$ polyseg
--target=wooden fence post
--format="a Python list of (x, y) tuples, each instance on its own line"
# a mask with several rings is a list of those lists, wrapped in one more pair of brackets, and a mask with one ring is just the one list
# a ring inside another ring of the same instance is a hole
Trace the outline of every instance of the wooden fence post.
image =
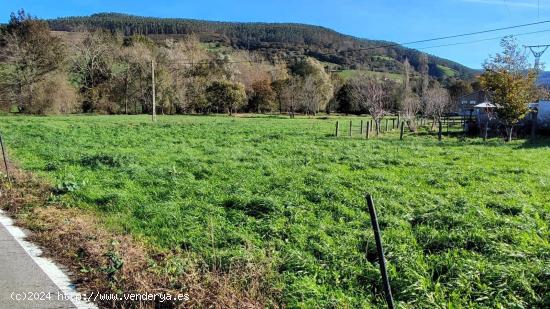
[(393, 118), (392, 119), (392, 130), (396, 129), (395, 128), (395, 120), (397, 119)]
[(360, 134), (362, 137), (363, 133), (363, 120), (361, 120), (360, 123)]
[(337, 121), (336, 124), (336, 133), (335, 134), (337, 138), (339, 135), (339, 121)]
[(402, 121), (400, 127), (400, 140), (403, 140), (404, 128), (404, 121)]
[(373, 200), (371, 195), (367, 193), (366, 198), (368, 207), (375, 239), (378, 256), (378, 260), (383, 283), (383, 287), (385, 294), (387, 304), (390, 309), (394, 309), (394, 303), (391, 291), (391, 288), (387, 272), (386, 263), (383, 248), (379, 225), (378, 223), (377, 216)]
[(371, 119), (370, 122), (370, 129), (372, 133), (373, 128), (374, 130), (373, 125), (373, 119)]
[(155, 81), (155, 64), (153, 59), (151, 60), (152, 78), (152, 121), (155, 122), (156, 120), (156, 90)]
[(369, 139), (370, 137), (370, 126), (371, 122), (367, 122), (366, 138)]
[(389, 131), (388, 130), (388, 120), (386, 117), (385, 124), (385, 132)]
[(438, 136), (438, 140), (441, 141), (442, 139), (442, 122), (440, 119), (438, 123), (439, 125)]
[(352, 120), (350, 120), (349, 129), (349, 137), (352, 137)]
[(11, 185), (11, 178), (9, 172), (8, 161), (6, 153), (4, 146), (2, 135), (0, 133), (0, 145), (3, 157), (4, 164), (8, 181)]

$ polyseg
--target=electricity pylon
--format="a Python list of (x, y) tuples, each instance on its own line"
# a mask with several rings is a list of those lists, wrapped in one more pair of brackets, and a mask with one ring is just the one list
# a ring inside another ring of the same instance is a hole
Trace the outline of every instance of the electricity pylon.
[(532, 46), (524, 46), (526, 49), (529, 48), (535, 58), (535, 64), (534, 68), (537, 70), (541, 69), (540, 68), (539, 66), (540, 64), (540, 59), (541, 57), (546, 51), (550, 46), (550, 45), (534, 45)]

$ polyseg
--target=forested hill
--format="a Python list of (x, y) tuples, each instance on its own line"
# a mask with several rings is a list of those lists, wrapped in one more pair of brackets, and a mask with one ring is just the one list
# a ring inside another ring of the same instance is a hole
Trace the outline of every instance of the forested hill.
[[(89, 16), (75, 17), (66, 17), (48, 20), (50, 27), (57, 31), (79, 31), (85, 29), (106, 29), (122, 33), (126, 35), (147, 35), (157, 37), (170, 37), (193, 34), (198, 36), (202, 42), (212, 43), (216, 46), (230, 46), (234, 48), (259, 51), (271, 58), (286, 58), (299, 55), (306, 55), (314, 57), (321, 61), (334, 64), (335, 69), (364, 69), (383, 72), (401, 72), (401, 61), (407, 58), (414, 67), (418, 69), (420, 52), (416, 50), (398, 46), (387, 47), (390, 42), (361, 39), (339, 33), (333, 30), (322, 27), (302, 24), (284, 23), (246, 23), (205, 21), (188, 19), (143, 17), (116, 13), (100, 13)], [(471, 69), (452, 61), (429, 55), (430, 73), (433, 77), (440, 78), (454, 77), (461, 78), (469, 78), (476, 72)]]

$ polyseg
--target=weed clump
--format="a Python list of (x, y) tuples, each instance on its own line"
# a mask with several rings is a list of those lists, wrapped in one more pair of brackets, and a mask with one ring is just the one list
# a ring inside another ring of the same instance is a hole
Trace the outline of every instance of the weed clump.
[(491, 209), (501, 214), (514, 216), (519, 215), (522, 211), (522, 207), (519, 205), (512, 205), (512, 204), (493, 201), (489, 201), (486, 206)]
[(121, 167), (128, 164), (131, 160), (128, 157), (121, 155), (95, 154), (96, 155), (86, 155), (81, 158), (80, 163), (83, 166), (88, 167), (94, 169), (106, 167), (109, 168), (114, 168)]
[(276, 202), (269, 198), (257, 197), (248, 198), (236, 197), (231, 197), (224, 201), (224, 208), (239, 210), (252, 217), (259, 218), (265, 217), (281, 209)]

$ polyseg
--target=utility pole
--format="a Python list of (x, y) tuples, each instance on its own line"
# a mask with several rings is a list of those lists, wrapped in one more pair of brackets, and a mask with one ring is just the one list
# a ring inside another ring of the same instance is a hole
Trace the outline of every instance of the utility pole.
[(546, 51), (550, 46), (550, 45), (538, 45), (528, 46), (524, 45), (524, 48), (529, 48), (535, 58), (535, 64), (534, 68), (538, 71), (540, 70), (540, 59), (541, 57)]
[(156, 120), (156, 101), (155, 82), (155, 66), (153, 58), (151, 61), (152, 73), (152, 121), (155, 122)]

